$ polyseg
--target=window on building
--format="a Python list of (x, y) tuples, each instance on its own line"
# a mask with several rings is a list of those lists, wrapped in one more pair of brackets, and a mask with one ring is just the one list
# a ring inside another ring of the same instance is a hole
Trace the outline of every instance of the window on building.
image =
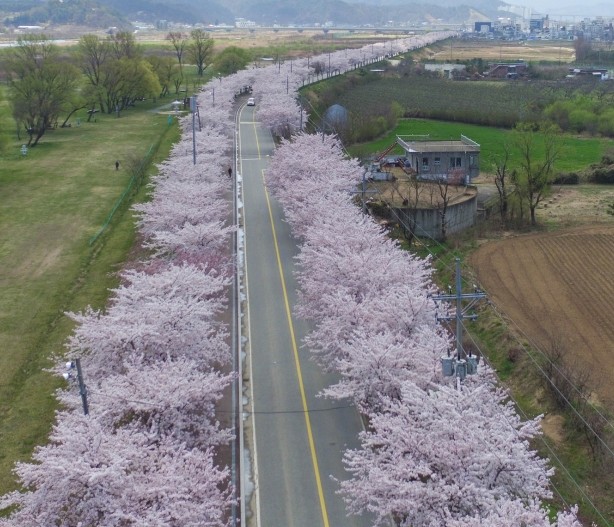
[(441, 158), (439, 157), (435, 157), (434, 160), (434, 166), (440, 166), (441, 164)]
[(451, 169), (458, 168), (462, 166), (462, 158), (460, 157), (451, 157), (450, 160), (450, 167)]
[(424, 171), (428, 171), (429, 169), (429, 158), (427, 157), (423, 157), (422, 160), (422, 170)]

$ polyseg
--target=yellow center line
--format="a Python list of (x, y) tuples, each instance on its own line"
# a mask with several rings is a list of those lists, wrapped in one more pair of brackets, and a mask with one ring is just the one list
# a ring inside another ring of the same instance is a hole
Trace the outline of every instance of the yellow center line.
[[(320, 505), (321, 509), (322, 519), (324, 527), (329, 527), (329, 520), (322, 485), (309, 412), (298, 351), (288, 295), (283, 274), (283, 269), (273, 216), (272, 209), (264, 175), (264, 170), (262, 170), (262, 177), (270, 222), (281, 284), (286, 314), (295, 364), (302, 404), (310, 451)], [(256, 140), (257, 150), (260, 156), (260, 148), (256, 132)]]

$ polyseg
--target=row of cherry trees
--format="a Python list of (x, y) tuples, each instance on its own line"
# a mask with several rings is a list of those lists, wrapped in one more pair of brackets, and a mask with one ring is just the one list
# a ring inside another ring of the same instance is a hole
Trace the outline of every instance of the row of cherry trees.
[[(450, 386), (440, 374), (440, 358), (451, 346), (450, 337), (436, 321), (430, 262), (413, 257), (391, 241), (381, 229), (359, 211), (352, 201), (352, 191), (363, 176), (357, 161), (347, 158), (335, 137), (298, 134), (304, 117), (292, 94), (311, 75), (305, 60), (255, 73), (252, 81), (259, 98), (258, 117), (278, 137), (291, 137), (278, 147), (267, 172), (267, 182), (277, 197), (300, 244), (298, 280), (301, 288), (297, 314), (311, 321), (314, 327), (304, 342), (324, 369), (338, 373), (339, 381), (322, 394), (334, 398), (352, 398), (368, 420), (369, 427), (361, 436), (362, 448), (346, 452), (344, 461), (351, 478), (339, 484), (350, 513), (371, 512), (380, 526), (392, 517), (400, 526), (445, 526), (512, 525), (551, 526), (543, 499), (552, 498), (548, 480), (554, 471), (530, 448), (530, 441), (541, 433), (539, 418), (523, 422), (488, 368), (465, 382), (460, 392)], [(382, 55), (381, 44), (320, 57), (332, 71), (346, 69)], [(419, 47), (446, 36), (437, 34), (395, 42), (391, 53)], [(558, 515), (554, 525), (561, 527), (578, 527), (575, 509)]]
[[(278, 147), (267, 172), (267, 182), (284, 208), (288, 220), (301, 243), (298, 278), (301, 290), (298, 314), (315, 324), (305, 342), (323, 368), (339, 373), (339, 382), (324, 391), (324, 396), (352, 399), (368, 419), (369, 429), (361, 434), (362, 448), (345, 452), (344, 462), (352, 478), (339, 484), (351, 513), (374, 513), (377, 525), (384, 525), (392, 516), (401, 526), (499, 525), (495, 519), (505, 516), (510, 525), (551, 525), (540, 500), (550, 498), (549, 479), (553, 472), (530, 447), (529, 441), (541, 433), (538, 419), (522, 422), (486, 367), (478, 377), (469, 378), (459, 392), (441, 377), (439, 361), (451, 345), (448, 335), (436, 321), (435, 306), (431, 298), (430, 263), (401, 250), (385, 233), (353, 204), (351, 190), (363, 173), (354, 160), (347, 159), (336, 138), (300, 134)], [(555, 525), (578, 525), (573, 512), (561, 514)]]
[(19, 463), (15, 468), (24, 490), (0, 497), (0, 510), (11, 506), (9, 517), (0, 519), (0, 525), (57, 526), (203, 525), (226, 526), (233, 497), (228, 469), (215, 464), (217, 450), (230, 440), (230, 431), (220, 427), (215, 410), (233, 375), (227, 372), (230, 355), (226, 327), (222, 322), (233, 263), (228, 251), (230, 234), (227, 166), (231, 163), (229, 146), (234, 136), (233, 110), (236, 94), (245, 84), (254, 84), (263, 96), (260, 111), (267, 125), (279, 135), (298, 130), (302, 117), (293, 96), (297, 85), (306, 77), (287, 74), (285, 86), (280, 83), (279, 71), (272, 69), (242, 71), (226, 79), (211, 81), (199, 96), (204, 123), (195, 134), (196, 164), (192, 162), (191, 118), (182, 118), (183, 136), (153, 181), (151, 202), (135, 206), (144, 250), (149, 256), (121, 274), (121, 281), (107, 309), (68, 314), (77, 326), (67, 345), (69, 358), (81, 358), (88, 389), (89, 415), (83, 415), (76, 389), (71, 386), (57, 394), (62, 404), (48, 445), (37, 448), (30, 463)]
[(196, 133), (197, 165), (192, 160), (191, 117), (182, 119), (183, 137), (174, 147), (168, 160), (159, 166), (159, 175), (153, 179), (151, 201), (135, 206), (146, 258), (121, 273), (121, 285), (114, 290), (108, 308), (69, 314), (77, 326), (67, 343), (69, 359), (80, 358), (87, 386), (90, 414), (83, 415), (78, 392), (73, 385), (57, 394), (62, 404), (48, 445), (37, 448), (30, 463), (21, 463), (15, 468), (24, 490), (0, 497), (0, 509), (13, 505), (13, 512), (0, 525), (13, 526), (177, 526), (227, 526), (230, 521), (229, 511), (234, 498), (228, 467), (218, 465), (219, 448), (231, 440), (231, 431), (221, 426), (215, 413), (221, 399), (232, 380), (228, 329), (222, 318), (227, 309), (228, 289), (234, 266), (230, 248), (231, 231), (228, 168), (230, 161), (229, 137), (233, 137), (232, 86), (219, 94), (223, 101)]
[[(287, 137), (274, 154), (267, 172), (267, 182), (284, 208), (285, 215), (301, 245), (298, 258), (300, 298), (297, 314), (314, 323), (305, 343), (323, 368), (338, 373), (339, 382), (324, 391), (323, 396), (353, 399), (370, 424), (361, 436), (362, 448), (346, 451), (344, 461), (351, 478), (339, 484), (350, 513), (373, 513), (376, 525), (385, 524), (392, 516), (399, 526), (442, 526), (515, 525), (579, 527), (575, 509), (559, 514), (553, 525), (542, 500), (553, 497), (548, 484), (553, 471), (530, 447), (530, 441), (541, 433), (539, 418), (523, 422), (488, 368), (466, 381), (461, 392), (449, 386), (440, 373), (440, 358), (451, 347), (450, 337), (436, 321), (430, 262), (413, 257), (398, 246), (353, 204), (352, 191), (363, 176), (357, 161), (347, 158), (335, 137), (300, 134), (306, 111), (296, 101), (296, 89), (313, 78), (307, 59), (241, 72), (240, 81), (253, 85), (259, 120), (278, 137)], [(311, 58), (329, 65), (329, 71), (343, 71), (386, 54), (397, 54), (451, 35), (443, 32)]]
[[(196, 132), (197, 164), (192, 163), (191, 117), (180, 120), (185, 132), (154, 180), (151, 202), (135, 207), (148, 258), (122, 273), (122, 280), (106, 310), (70, 314), (78, 325), (67, 344), (69, 358), (81, 357), (88, 385), (90, 413), (82, 416), (77, 391), (70, 387), (58, 394), (62, 405), (48, 445), (36, 449), (32, 463), (21, 463), (15, 468), (25, 490), (0, 497), (0, 509), (14, 506), (0, 525), (62, 526), (227, 525), (233, 496), (228, 469), (216, 464), (216, 451), (229, 440), (230, 431), (220, 427), (215, 411), (224, 390), (231, 381), (227, 327), (221, 322), (233, 263), (229, 254), (228, 189), (229, 144), (234, 137), (233, 108), (236, 93), (246, 84), (254, 85), (259, 117), (278, 137), (298, 132), (304, 117), (293, 92), (312, 75), (306, 61), (243, 71), (208, 84), (198, 98), (204, 123)], [(380, 524), (391, 515), (404, 526), (550, 525), (539, 499), (548, 498), (548, 467), (529, 448), (528, 441), (538, 433), (538, 421), (521, 422), (487, 373), (467, 384), (461, 393), (447, 387), (438, 374), (438, 359), (449, 347), (449, 337), (435, 322), (429, 264), (404, 253), (352, 205), (347, 191), (362, 177), (359, 164), (346, 158), (335, 139), (301, 135), (280, 146), (267, 175), (301, 243), (300, 266), (301, 301), (298, 312), (316, 325), (306, 341), (323, 367), (339, 373), (339, 382), (325, 392), (330, 397), (352, 397), (369, 420), (369, 430), (362, 435), (362, 449), (346, 452), (345, 462), (352, 479), (339, 483), (350, 512), (372, 511)], [(318, 57), (332, 68), (347, 69), (381, 54), (402, 52), (448, 35), (433, 34)], [(571, 513), (558, 518), (558, 527), (577, 526)]]

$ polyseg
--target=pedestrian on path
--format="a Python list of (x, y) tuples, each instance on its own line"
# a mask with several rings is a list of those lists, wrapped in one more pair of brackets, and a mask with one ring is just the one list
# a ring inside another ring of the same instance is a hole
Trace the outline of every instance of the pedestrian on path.
[(116, 159), (115, 165), (116, 171), (119, 169), (120, 162), (117, 160)]
[(232, 178), (232, 167), (229, 167), (228, 170), (228, 174), (229, 178)]

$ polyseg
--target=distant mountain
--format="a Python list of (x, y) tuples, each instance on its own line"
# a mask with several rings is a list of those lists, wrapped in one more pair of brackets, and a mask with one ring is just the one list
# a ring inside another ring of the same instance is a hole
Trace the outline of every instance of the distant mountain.
[(229, 7), (237, 15), (254, 21), (260, 24), (278, 23), (283, 24), (307, 24), (331, 22), (341, 25), (348, 24), (362, 25), (367, 24), (379, 25), (391, 21), (400, 24), (408, 23), (413, 24), (425, 22), (429, 23), (437, 20), (447, 23), (470, 23), (478, 19), (498, 17), (497, 6), (504, 2), (483, 0), (434, 0), (430, 3), (401, 0), (219, 0), (221, 4)]
[(64, 24), (80, 25), (101, 28), (112, 26), (129, 26), (131, 21), (154, 22), (164, 20), (189, 24), (201, 23), (206, 24), (233, 23), (235, 16), (229, 9), (212, 0), (0, 0), (0, 14), (3, 23), (10, 25)]
[(98, 27), (126, 25), (128, 21), (154, 22), (160, 20), (192, 24), (199, 23), (208, 24), (233, 24), (236, 17), (246, 18), (262, 25), (282, 24), (308, 25), (331, 22), (337, 25), (380, 25), (388, 23), (412, 25), (437, 22), (455, 24), (465, 23), (470, 24), (477, 20), (493, 19), (498, 16), (497, 7), (505, 4), (497, 0), (434, 0), (430, 3), (402, 0), (37, 0), (0, 0), (0, 13), (9, 14), (4, 20), (18, 21), (24, 25), (51, 22), (61, 19), (65, 23), (71, 23), (88, 24)]
[(0, 0), (0, 13), (3, 23), (9, 25), (38, 25), (42, 24), (75, 25), (90, 27), (103, 27), (128, 25), (120, 13), (107, 6), (102, 5), (95, 0), (53, 0), (41, 1), (21, 0), (17, 3), (13, 0)]
[(108, 6), (120, 12), (130, 20), (148, 21), (152, 22), (160, 20), (165, 20), (192, 24), (199, 23), (208, 24), (233, 23), (235, 16), (231, 10), (215, 0), (97, 0), (101, 5)]

